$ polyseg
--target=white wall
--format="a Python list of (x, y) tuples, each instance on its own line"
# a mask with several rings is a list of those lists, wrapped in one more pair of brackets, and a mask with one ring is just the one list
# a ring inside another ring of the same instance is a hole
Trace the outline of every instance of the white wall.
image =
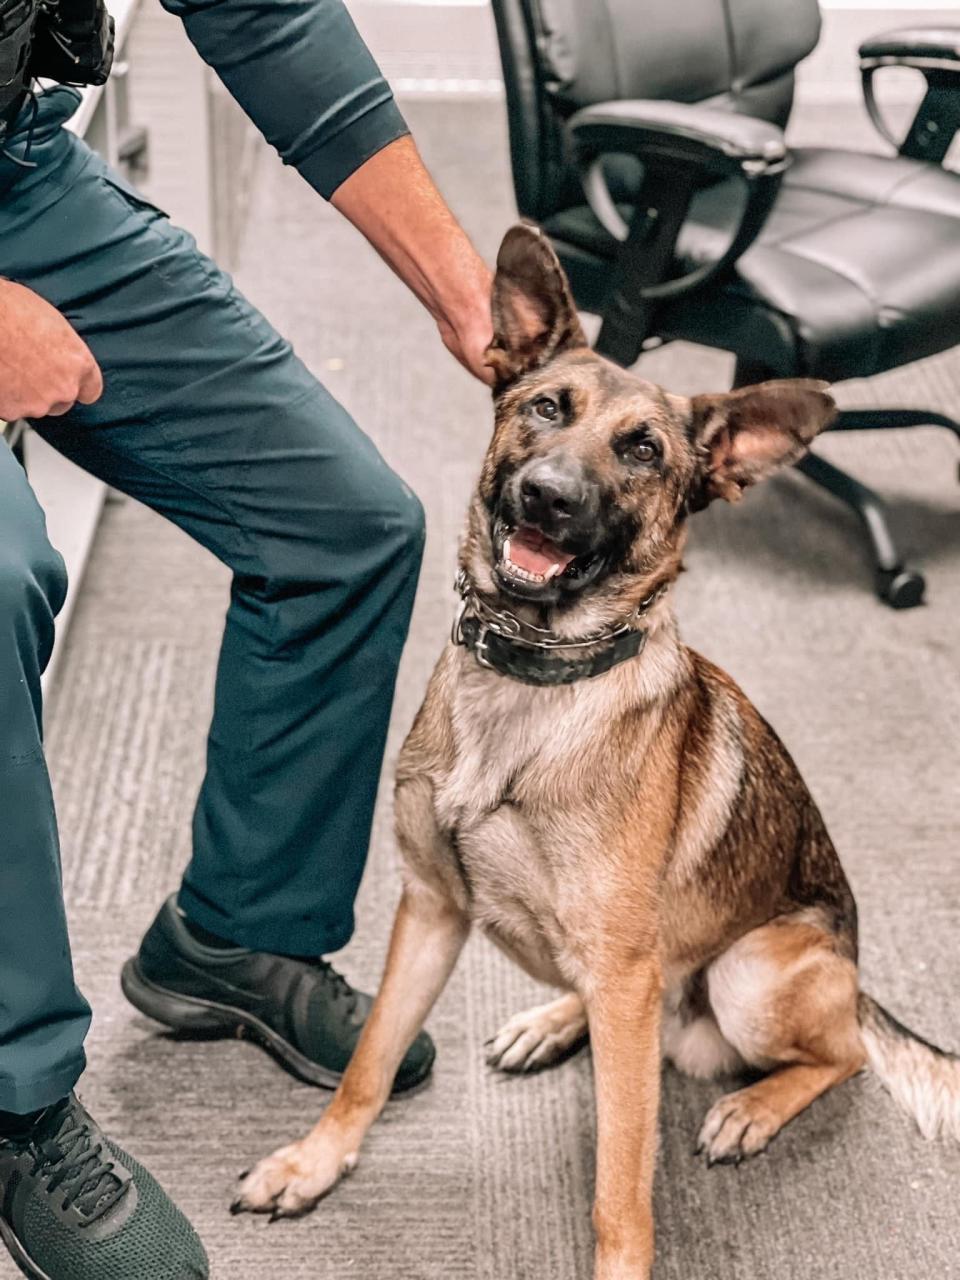
[[(352, 14), (397, 92), (408, 94), (502, 94), (502, 87), (494, 24), (488, 0), (348, 0)], [(799, 68), (798, 102), (854, 101), (861, 96), (856, 49), (867, 36), (902, 25), (960, 25), (960, 0), (947, 0), (935, 6), (919, 0), (821, 0), (824, 30), (817, 51)], [(768, 0), (775, 21), (776, 0)], [(657, 3), (661, 0), (637, 0), (637, 3)]]

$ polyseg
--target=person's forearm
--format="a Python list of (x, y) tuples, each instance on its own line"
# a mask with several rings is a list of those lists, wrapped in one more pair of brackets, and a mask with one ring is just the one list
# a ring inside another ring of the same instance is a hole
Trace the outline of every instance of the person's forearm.
[(420, 158), (413, 140), (407, 137), (394, 142), (365, 163), (335, 191), (330, 202), (357, 227), (437, 319), (469, 300), (458, 295), (476, 286), (477, 279), (482, 277), (485, 289), (489, 287), (489, 274), (484, 267), (478, 275), (478, 255), (435, 187)]
[(492, 336), (490, 318), (490, 274), (434, 186), (419, 157), (388, 86), (355, 27), (342, 0), (161, 0), (165, 8), (181, 17), (191, 40), (286, 163), (294, 165), (308, 182), (353, 222), (434, 315), (447, 348), (478, 378), (490, 380), (482, 355)]
[(493, 334), (490, 319), (490, 274), (428, 176), (386, 83), (341, 0), (161, 0), (165, 8), (181, 17), (194, 44), (281, 156), (355, 224), (436, 318), (444, 344), (475, 377), (491, 380), (482, 355)]
[(472, 372), (483, 378), (482, 353), (491, 340), (490, 303), (491, 274), (438, 191), (423, 164), (412, 139), (404, 136), (385, 147), (348, 177), (332, 195), (332, 202), (362, 233), (437, 320), (445, 343)]

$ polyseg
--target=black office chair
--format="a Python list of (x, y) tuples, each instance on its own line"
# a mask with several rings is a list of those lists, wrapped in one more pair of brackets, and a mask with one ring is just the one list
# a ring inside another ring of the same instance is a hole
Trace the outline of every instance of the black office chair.
[[(950, 348), (960, 341), (960, 177), (940, 167), (960, 122), (960, 30), (911, 29), (872, 39), (859, 50), (868, 110), (884, 136), (893, 141), (874, 100), (874, 72), (887, 65), (918, 67), (928, 82), (923, 104), (895, 157), (823, 148), (787, 149), (782, 132), (792, 107), (795, 65), (817, 44), (821, 16), (814, 0), (493, 0), (507, 95), (513, 174), (520, 213), (546, 230), (567, 270), (579, 307), (603, 317), (597, 349), (626, 366), (646, 347), (682, 338), (736, 355), (736, 386), (770, 377), (808, 376), (835, 381), (871, 375)], [(812, 454), (799, 465), (804, 474), (856, 510), (870, 540), (881, 599), (900, 609), (922, 602), (924, 578), (902, 565), (879, 496), (820, 457)], [(940, 425), (960, 437), (960, 424), (932, 411), (852, 410), (841, 412), (834, 430)]]

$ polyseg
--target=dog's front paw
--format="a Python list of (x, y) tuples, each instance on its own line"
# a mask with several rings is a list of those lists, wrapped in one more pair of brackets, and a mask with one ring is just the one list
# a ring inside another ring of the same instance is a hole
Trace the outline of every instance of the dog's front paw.
[(526, 1010), (513, 1016), (486, 1045), (486, 1061), (491, 1066), (504, 1072), (529, 1072), (554, 1064), (566, 1056), (587, 1036), (587, 1021), (582, 1003), (577, 995), (567, 994), (550, 1003)]
[(295, 1217), (308, 1213), (333, 1186), (356, 1166), (357, 1152), (342, 1153), (323, 1140), (309, 1138), (279, 1149), (259, 1162), (251, 1171), (242, 1177), (240, 1189), (231, 1207), (231, 1213), (250, 1212), (271, 1214), (271, 1221), (283, 1217)]

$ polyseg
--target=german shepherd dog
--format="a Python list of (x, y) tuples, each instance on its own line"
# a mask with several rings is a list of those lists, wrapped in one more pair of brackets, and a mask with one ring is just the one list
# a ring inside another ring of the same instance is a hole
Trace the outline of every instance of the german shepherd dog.
[(356, 1163), (363, 1138), (387, 1099), (398, 1064), (447, 981), (473, 921), (534, 977), (561, 989), (556, 1000), (513, 1017), (489, 1045), (491, 1063), (512, 1072), (546, 1066), (590, 1034), (598, 1123), (595, 1280), (646, 1280), (654, 1256), (651, 1203), (661, 1054), (699, 1078), (759, 1068), (762, 1078), (721, 1098), (706, 1114), (698, 1144), (709, 1162), (736, 1162), (763, 1150), (780, 1129), (821, 1094), (869, 1065), (927, 1135), (960, 1135), (960, 1059), (921, 1041), (858, 988), (856, 903), (816, 805), (782, 743), (728, 676), (679, 641), (669, 591), (680, 568), (689, 515), (717, 497), (738, 500), (746, 486), (799, 457), (836, 411), (823, 383), (785, 380), (687, 400), (600, 359), (587, 345), (559, 262), (542, 235), (519, 225), (502, 241), (494, 287), (495, 429), (469, 513), (459, 559), (467, 615), (439, 661), (398, 763), (395, 818), (405, 877), (382, 984), (357, 1050), (329, 1107), (310, 1134), (264, 1159), (242, 1181), (235, 1209), (296, 1216), (308, 1210)]

